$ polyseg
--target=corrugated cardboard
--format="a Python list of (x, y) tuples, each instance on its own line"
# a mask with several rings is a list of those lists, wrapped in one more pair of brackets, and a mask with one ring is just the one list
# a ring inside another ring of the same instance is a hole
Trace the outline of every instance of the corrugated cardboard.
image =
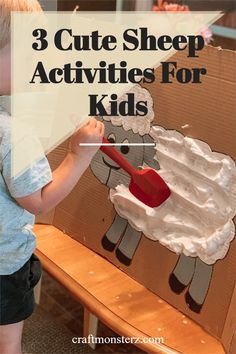
[[(108, 198), (108, 189), (98, 181), (89, 168), (83, 176), (73, 191), (55, 210), (52, 221), (53, 225), (64, 231), (72, 237), (106, 258), (129, 275), (201, 325), (206, 330), (221, 341), (228, 351), (232, 340), (236, 322), (233, 297), (235, 287), (236, 257), (236, 241), (234, 240), (226, 257), (215, 264), (210, 288), (202, 310), (199, 314), (192, 312), (185, 303), (183, 294), (177, 295), (171, 291), (168, 282), (169, 275), (173, 269), (178, 257), (157, 242), (152, 241), (143, 236), (131, 265), (127, 267), (121, 264), (117, 259), (114, 254), (104, 250), (101, 244), (101, 239), (111, 224), (115, 215), (114, 207)], [(212, 149), (230, 155), (234, 160), (236, 156), (235, 102), (236, 82), (236, 53), (215, 48), (207, 47), (200, 55), (198, 59), (187, 58), (184, 52), (177, 53), (172, 59), (177, 62), (179, 67), (206, 67), (208, 74), (202, 78), (202, 84), (161, 84), (157, 82), (145, 85), (154, 99), (155, 120), (152, 124), (157, 124), (169, 129), (175, 129), (188, 136), (206, 141)], [(66, 153), (67, 143), (64, 143), (48, 156), (53, 169), (61, 162)]]

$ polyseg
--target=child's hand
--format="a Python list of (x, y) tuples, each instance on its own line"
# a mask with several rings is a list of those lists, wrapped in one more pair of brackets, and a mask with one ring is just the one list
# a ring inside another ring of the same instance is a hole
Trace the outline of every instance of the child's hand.
[(73, 135), (71, 138), (70, 143), (70, 149), (72, 153), (85, 160), (85, 158), (89, 164), (92, 158), (99, 148), (99, 146), (80, 146), (81, 143), (98, 143), (98, 144), (102, 143), (102, 139), (104, 134), (104, 124), (94, 118), (92, 118), (86, 125), (81, 128), (75, 133)]

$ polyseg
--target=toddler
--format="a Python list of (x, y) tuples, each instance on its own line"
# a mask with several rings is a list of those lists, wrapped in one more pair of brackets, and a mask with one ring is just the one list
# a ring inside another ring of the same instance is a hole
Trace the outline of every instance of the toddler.
[[(11, 132), (10, 125), (11, 117), (0, 104), (0, 230), (0, 354), (21, 354), (21, 339), (24, 320), (32, 314), (34, 306), (34, 296), (33, 289), (42, 274), (39, 259), (33, 254), (35, 247), (35, 236), (32, 230), (34, 222), (34, 215), (47, 211), (53, 208), (69, 194), (89, 164), (98, 147), (81, 147), (79, 143), (101, 143), (104, 132), (103, 124), (92, 118), (88, 124), (76, 132), (72, 137), (70, 143), (70, 150), (61, 165), (52, 173), (45, 157), (36, 162), (16, 179), (11, 178)], [(11, 94), (11, 74), (10, 65), (11, 61), (10, 44), (10, 21), (11, 11), (42, 11), (37, 0), (0, 0), (0, 96)]]

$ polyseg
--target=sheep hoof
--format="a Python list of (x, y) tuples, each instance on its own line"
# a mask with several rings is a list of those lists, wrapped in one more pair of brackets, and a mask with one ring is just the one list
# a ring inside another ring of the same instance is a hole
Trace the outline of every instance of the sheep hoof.
[(107, 237), (105, 234), (103, 238), (102, 237), (102, 242), (101, 242), (104, 249), (109, 251), (112, 252), (115, 248), (116, 244), (112, 243)]
[(169, 283), (171, 290), (177, 294), (180, 294), (186, 287), (186, 285), (182, 284), (177, 278), (174, 274), (175, 273), (172, 273), (169, 278)]
[(129, 266), (131, 264), (132, 260), (133, 259), (131, 259), (126, 256), (117, 248), (116, 253), (117, 259), (122, 263), (127, 266)]
[(187, 293), (185, 295), (185, 300), (187, 304), (192, 311), (196, 313), (200, 313), (202, 306), (202, 304), (198, 304), (191, 296), (187, 290)]

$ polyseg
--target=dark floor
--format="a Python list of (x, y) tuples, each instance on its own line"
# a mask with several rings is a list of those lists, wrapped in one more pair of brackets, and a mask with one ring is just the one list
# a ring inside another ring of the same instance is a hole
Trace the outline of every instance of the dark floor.
[(74, 337), (74, 333), (72, 332), (53, 316), (51, 315), (42, 308), (42, 306), (36, 306), (33, 315), (25, 320), (23, 334), (22, 344), (23, 354), (83, 354), (92, 354), (92, 349), (86, 344), (72, 344), (72, 338)]
[[(83, 307), (76, 301), (72, 297), (68, 291), (51, 277), (50, 275), (43, 271), (42, 283), (42, 287), (40, 303), (41, 308), (52, 316), (59, 322), (66, 327), (77, 336), (82, 336), (83, 326)], [(133, 345), (128, 344), (98, 344), (96, 349), (93, 353), (145, 353)], [(97, 337), (115, 337), (119, 336), (99, 321)], [(58, 354), (56, 353), (50, 353), (53, 354)]]

